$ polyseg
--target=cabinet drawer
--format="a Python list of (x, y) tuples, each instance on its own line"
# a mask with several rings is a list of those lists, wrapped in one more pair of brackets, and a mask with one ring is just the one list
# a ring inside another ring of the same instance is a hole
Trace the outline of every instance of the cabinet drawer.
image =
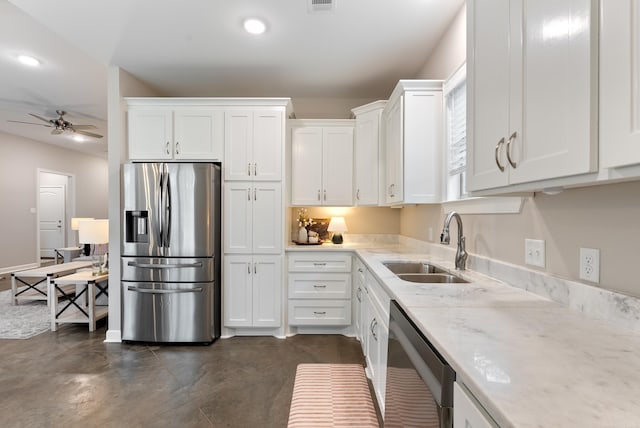
[(328, 326), (347, 325), (351, 324), (351, 300), (305, 300), (291, 299), (288, 303), (288, 307), (289, 325), (296, 326)]
[(288, 280), (288, 294), (289, 298), (305, 299), (350, 299), (351, 295), (351, 276), (347, 273), (338, 274), (334, 273), (290, 273)]
[(351, 255), (347, 254), (329, 254), (307, 253), (301, 253), (299, 254), (290, 254), (288, 258), (289, 263), (288, 270), (290, 272), (340, 272), (351, 273)]

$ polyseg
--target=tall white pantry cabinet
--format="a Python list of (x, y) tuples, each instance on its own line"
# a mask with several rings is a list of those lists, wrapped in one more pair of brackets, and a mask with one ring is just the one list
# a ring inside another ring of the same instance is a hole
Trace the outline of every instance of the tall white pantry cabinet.
[(282, 335), (283, 324), (282, 303), (283, 299), (284, 201), (282, 190), (284, 155), (285, 123), (286, 117), (284, 108), (246, 108), (225, 112), (225, 148), (223, 214), (223, 301), (224, 327), (237, 335), (275, 334)]

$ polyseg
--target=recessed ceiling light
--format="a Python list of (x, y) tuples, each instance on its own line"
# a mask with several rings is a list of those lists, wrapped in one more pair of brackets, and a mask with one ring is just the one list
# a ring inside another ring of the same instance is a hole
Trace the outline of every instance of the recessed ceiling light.
[(265, 32), (266, 28), (266, 24), (262, 20), (255, 18), (251, 18), (244, 21), (244, 27), (246, 31), (252, 34), (261, 34)]
[(32, 56), (26, 55), (19, 55), (17, 58), (19, 62), (23, 63), (22, 64), (34, 67), (39, 66), (41, 63), (38, 59)]
[(82, 136), (78, 135), (75, 135), (72, 137), (74, 141), (79, 142), (84, 142), (85, 140), (86, 139)]

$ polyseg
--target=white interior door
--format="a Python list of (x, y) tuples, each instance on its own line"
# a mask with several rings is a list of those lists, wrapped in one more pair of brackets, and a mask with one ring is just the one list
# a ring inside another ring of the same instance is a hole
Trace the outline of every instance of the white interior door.
[(65, 217), (65, 187), (61, 185), (55, 185), (53, 186), (41, 186), (39, 195), (40, 217), (39, 230), (40, 228), (40, 257), (54, 257), (54, 249), (65, 247), (64, 237), (66, 236)]

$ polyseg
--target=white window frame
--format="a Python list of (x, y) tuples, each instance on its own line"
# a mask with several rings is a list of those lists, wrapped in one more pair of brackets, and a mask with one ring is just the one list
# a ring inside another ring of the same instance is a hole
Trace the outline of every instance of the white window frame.
[[(443, 94), (445, 129), (445, 146), (446, 146), (444, 159), (445, 169), (445, 189), (446, 201), (458, 200), (468, 198), (466, 187), (466, 165), (464, 170), (456, 174), (450, 174), (449, 153), (450, 155), (449, 111), (448, 105), (450, 94), (461, 85), (466, 83), (466, 63), (463, 63), (445, 82), (443, 86)], [(466, 112), (465, 114), (465, 127), (466, 125)]]

